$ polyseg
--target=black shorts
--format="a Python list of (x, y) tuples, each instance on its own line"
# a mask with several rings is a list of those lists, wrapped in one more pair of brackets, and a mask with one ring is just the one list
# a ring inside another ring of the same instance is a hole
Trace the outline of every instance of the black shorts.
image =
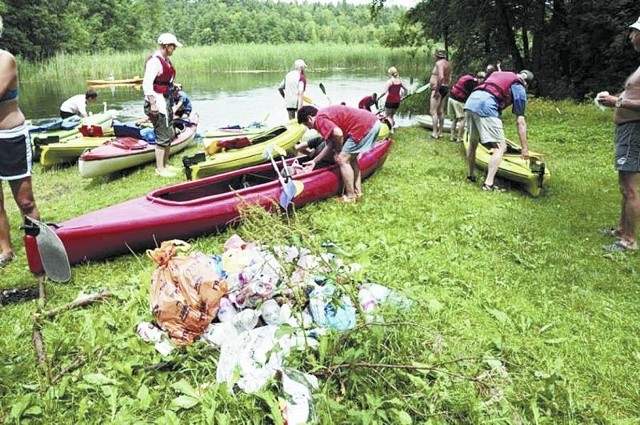
[(385, 104), (385, 108), (390, 109), (398, 109), (400, 104), (399, 102), (395, 102), (389, 103), (391, 102), (386, 102)]
[(31, 175), (32, 157), (31, 144), (28, 135), (28, 127), (24, 124), (15, 128), (7, 130), (0, 130), (0, 152), (3, 152), (0, 156), (0, 179), (5, 180), (18, 180), (27, 177)]
[(438, 93), (444, 98), (449, 92), (449, 87), (447, 86), (440, 86)]

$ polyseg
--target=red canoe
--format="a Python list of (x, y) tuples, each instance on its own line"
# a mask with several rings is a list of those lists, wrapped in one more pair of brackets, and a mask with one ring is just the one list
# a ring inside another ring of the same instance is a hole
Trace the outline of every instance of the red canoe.
[[(176, 238), (185, 239), (215, 232), (235, 222), (240, 218), (239, 209), (242, 202), (258, 205), (270, 210), (276, 207), (283, 189), (271, 164), (267, 163), (198, 180), (173, 185), (155, 190), (144, 196), (80, 216), (58, 224), (54, 230), (63, 243), (71, 264), (101, 259), (158, 246), (162, 241)], [(338, 167), (334, 164), (319, 168), (307, 173), (295, 175), (294, 179), (302, 190), (292, 199), (296, 207), (336, 195), (343, 187)], [(371, 151), (359, 155), (358, 161), (365, 179), (384, 164), (393, 141), (386, 139), (377, 143)], [(29, 267), (33, 273), (43, 273), (43, 268), (35, 237), (25, 234), (24, 241)], [(288, 159), (289, 165), (295, 159)]]

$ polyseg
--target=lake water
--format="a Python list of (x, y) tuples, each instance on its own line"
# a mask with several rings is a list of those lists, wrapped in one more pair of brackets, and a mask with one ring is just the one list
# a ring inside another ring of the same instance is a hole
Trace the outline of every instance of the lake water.
[[(192, 102), (194, 111), (200, 115), (199, 133), (224, 126), (238, 124), (243, 125), (265, 120), (270, 125), (282, 124), (288, 119), (282, 98), (276, 88), (283, 77), (283, 73), (265, 72), (252, 72), (213, 74), (209, 75), (182, 73), (178, 70), (178, 76), (187, 75), (177, 79)], [(314, 103), (320, 107), (343, 102), (350, 106), (356, 107), (360, 99), (374, 92), (382, 93), (387, 75), (373, 75), (369, 72), (361, 71), (335, 71), (318, 73), (307, 72), (308, 86), (305, 94), (312, 99)], [(86, 81), (58, 81), (54, 82), (40, 81), (21, 82), (21, 106), (28, 119), (35, 119), (57, 117), (60, 104), (69, 97), (87, 91)], [(89, 105), (89, 111), (98, 112), (103, 108), (102, 102), (106, 102), (109, 109), (119, 110), (118, 121), (128, 122), (143, 118), (143, 96), (140, 87), (114, 86), (93, 88), (98, 92), (98, 102)], [(403, 126), (416, 124), (408, 117), (397, 116), (397, 126)], [(409, 79), (405, 79), (405, 84), (414, 88), (420, 85), (418, 81), (411, 85)], [(326, 88), (326, 96), (319, 88), (321, 82)], [(116, 78), (131, 78), (132, 76), (116, 76)], [(105, 77), (96, 75), (96, 79)]]

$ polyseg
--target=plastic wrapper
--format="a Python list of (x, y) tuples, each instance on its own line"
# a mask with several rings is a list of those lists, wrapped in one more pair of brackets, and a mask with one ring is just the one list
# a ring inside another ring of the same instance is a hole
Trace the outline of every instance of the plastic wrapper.
[(160, 328), (166, 331), (174, 344), (179, 347), (190, 343), (203, 334), (217, 313), (221, 298), (227, 293), (227, 283), (217, 272), (213, 259), (199, 252), (195, 252), (189, 255), (179, 255), (180, 252), (187, 252), (191, 246), (181, 240), (164, 241), (158, 249), (148, 250), (147, 255), (158, 265), (153, 273), (150, 294), (150, 308)]

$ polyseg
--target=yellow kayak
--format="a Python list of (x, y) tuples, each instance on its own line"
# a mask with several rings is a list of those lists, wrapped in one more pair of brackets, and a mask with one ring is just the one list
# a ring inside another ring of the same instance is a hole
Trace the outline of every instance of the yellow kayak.
[[(38, 162), (41, 158), (41, 154), (44, 146), (64, 143), (74, 139), (83, 138), (81, 131), (81, 127), (91, 130), (95, 127), (100, 127), (103, 133), (112, 127), (113, 119), (116, 116), (117, 110), (107, 110), (106, 112), (94, 114), (86, 117), (82, 119), (77, 127), (65, 130), (58, 130), (34, 133), (29, 134), (34, 147), (34, 160)], [(50, 165), (61, 162), (66, 162), (54, 160)]]
[(40, 161), (41, 165), (46, 166), (76, 161), (84, 151), (98, 147), (115, 136), (111, 135), (110, 136), (92, 137), (81, 136), (77, 138), (68, 140), (64, 142), (53, 143), (44, 145), (40, 145)]
[(90, 86), (98, 86), (121, 85), (141, 85), (143, 81), (143, 78), (139, 76), (135, 76), (135, 77), (127, 79), (107, 79), (87, 80), (87, 84)]
[[(550, 170), (545, 164), (543, 155), (537, 152), (529, 151), (529, 159), (522, 159), (520, 155), (521, 153), (521, 147), (513, 141), (507, 139), (507, 151), (503, 157), (497, 172), (498, 177), (515, 182), (530, 194), (535, 197), (540, 195), (551, 176)], [(487, 170), (492, 151), (479, 143), (476, 153), (476, 165), (482, 169)], [(465, 132), (464, 141), (465, 152), (468, 149), (469, 143)]]
[[(274, 127), (258, 135), (245, 137), (241, 140), (234, 138), (239, 142), (234, 144), (237, 148), (230, 146), (221, 151), (208, 155), (207, 150), (214, 152), (218, 151), (217, 142), (215, 148), (211, 148), (214, 141), (205, 141), (205, 151), (182, 159), (187, 179), (193, 180), (263, 163), (269, 160), (264, 154), (268, 146), (273, 144), (277, 148), (286, 151), (292, 150), (296, 143), (301, 139), (307, 128), (303, 125), (292, 122), (288, 124)], [(272, 153), (278, 157), (277, 149)]]

